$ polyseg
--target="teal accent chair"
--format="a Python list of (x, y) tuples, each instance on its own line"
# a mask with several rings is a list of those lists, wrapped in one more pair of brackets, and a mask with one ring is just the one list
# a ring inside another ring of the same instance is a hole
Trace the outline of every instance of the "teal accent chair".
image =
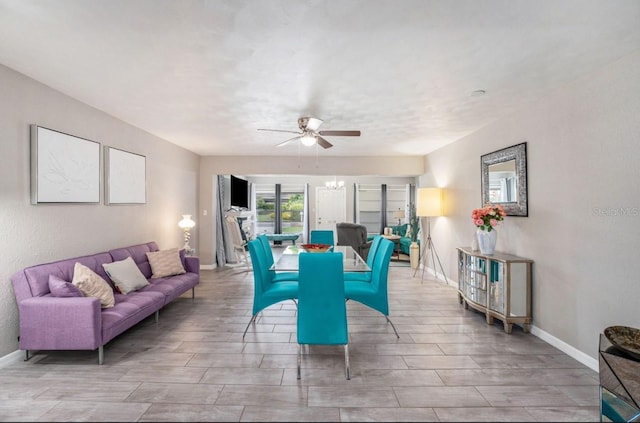
[(331, 230), (312, 230), (310, 233), (310, 243), (315, 244), (327, 244), (332, 246), (335, 245), (334, 240), (334, 232)]
[[(269, 269), (271, 276), (271, 282), (292, 281), (298, 282), (298, 272), (277, 272)], [(262, 234), (256, 238), (261, 241), (261, 244), (265, 251), (266, 265), (268, 270), (274, 263), (273, 252), (272, 252), (269, 240), (267, 236)]]
[(350, 379), (350, 371), (348, 345), (348, 333), (343, 264), (343, 253), (300, 253), (299, 258), (299, 281), (297, 327), (298, 354), (297, 359), (297, 379), (301, 379), (301, 351), (302, 345), (344, 345), (346, 379)]
[(291, 281), (284, 281), (276, 283), (272, 282), (271, 274), (266, 266), (266, 255), (260, 240), (254, 239), (248, 243), (251, 260), (253, 264), (254, 290), (252, 316), (243, 334), (243, 340), (251, 323), (255, 321), (258, 313), (272, 305), (287, 300), (291, 300), (295, 303), (298, 296), (298, 283)]
[(375, 257), (372, 268), (372, 275), (371, 282), (351, 280), (345, 280), (345, 297), (349, 300), (353, 300), (361, 303), (383, 314), (392, 327), (398, 339), (399, 335), (395, 327), (389, 318), (388, 289), (388, 276), (389, 264), (394, 247), (394, 242), (383, 238), (380, 242)]
[[(373, 238), (366, 261), (368, 266), (372, 269), (375, 261), (375, 257), (379, 249), (381, 239), (385, 239), (381, 235), (377, 235)], [(370, 271), (368, 272), (345, 272), (345, 281), (358, 281), (371, 282), (372, 278), (372, 272)]]

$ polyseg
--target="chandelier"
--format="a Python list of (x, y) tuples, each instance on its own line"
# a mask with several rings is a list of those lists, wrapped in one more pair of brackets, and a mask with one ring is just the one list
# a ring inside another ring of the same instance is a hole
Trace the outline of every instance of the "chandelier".
[(344, 181), (337, 181), (335, 178), (333, 181), (329, 181), (325, 182), (325, 187), (329, 189), (343, 189), (344, 187)]

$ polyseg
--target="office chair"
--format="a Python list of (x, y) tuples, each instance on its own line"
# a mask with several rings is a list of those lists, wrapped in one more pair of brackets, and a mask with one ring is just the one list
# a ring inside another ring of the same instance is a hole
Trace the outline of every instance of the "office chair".
[(302, 345), (344, 345), (346, 379), (350, 380), (350, 370), (348, 344), (348, 333), (343, 264), (343, 253), (304, 253), (299, 255), (299, 280), (297, 326), (298, 355), (297, 360), (297, 378), (301, 379), (301, 351)]
[(266, 266), (266, 255), (261, 243), (257, 238), (248, 242), (249, 251), (253, 265), (254, 287), (254, 292), (252, 312), (252, 316), (243, 334), (243, 340), (251, 323), (254, 322), (258, 313), (268, 307), (279, 302), (287, 300), (291, 300), (295, 303), (298, 296), (298, 283), (291, 281), (284, 281), (276, 283), (272, 282), (269, 270)]
[[(256, 238), (261, 241), (261, 244), (265, 252), (266, 266), (268, 270), (274, 263), (273, 252), (271, 248), (270, 243), (266, 235), (262, 234)], [(292, 281), (298, 281), (298, 272), (278, 272), (271, 270), (268, 271), (271, 273), (271, 282)]]
[[(380, 235), (376, 235), (371, 243), (366, 261), (368, 266), (373, 269), (376, 254), (379, 250), (380, 242), (384, 238)], [(345, 272), (345, 281), (353, 280), (358, 281), (371, 282), (372, 276), (372, 272), (371, 271), (367, 272)]]
[(345, 280), (345, 297), (349, 300), (353, 300), (361, 303), (383, 314), (392, 327), (398, 339), (399, 335), (395, 327), (389, 318), (388, 289), (388, 274), (389, 264), (394, 246), (393, 242), (381, 237), (380, 245), (376, 253), (371, 273), (372, 275), (371, 282), (352, 280)]
[(334, 240), (334, 232), (331, 230), (312, 230), (310, 233), (310, 243), (315, 244), (327, 244), (332, 246), (335, 245)]

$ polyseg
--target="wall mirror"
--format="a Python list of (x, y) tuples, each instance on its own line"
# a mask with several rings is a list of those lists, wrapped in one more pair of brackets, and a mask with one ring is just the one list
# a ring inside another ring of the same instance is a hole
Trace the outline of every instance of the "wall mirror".
[(508, 216), (528, 216), (527, 195), (527, 173), (526, 142), (489, 153), (481, 156), (481, 188), (483, 205), (489, 203), (502, 205)]

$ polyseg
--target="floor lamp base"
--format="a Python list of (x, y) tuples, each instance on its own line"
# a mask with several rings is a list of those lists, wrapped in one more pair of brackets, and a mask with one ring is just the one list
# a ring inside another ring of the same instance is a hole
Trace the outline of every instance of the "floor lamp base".
[[(436, 278), (437, 280), (437, 270), (436, 265), (436, 259), (446, 283), (448, 286), (448, 281), (442, 265), (434, 245), (431, 237), (429, 232), (426, 244), (425, 248), (424, 248), (421, 260), (422, 264), (422, 272), (421, 283), (423, 283), (424, 277), (424, 271), (427, 266), (427, 262), (429, 254), (429, 250), (431, 253), (431, 258), (434, 266), (433, 267)], [(417, 266), (413, 274), (413, 278), (416, 275), (418, 268)]]

